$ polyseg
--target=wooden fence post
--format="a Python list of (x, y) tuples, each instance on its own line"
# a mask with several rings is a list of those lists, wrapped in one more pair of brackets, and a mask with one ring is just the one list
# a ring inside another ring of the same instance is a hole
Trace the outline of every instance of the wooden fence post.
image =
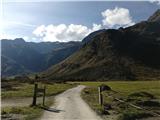
[(99, 103), (102, 107), (103, 103), (103, 97), (101, 91), (102, 93), (101, 88), (102, 87), (98, 87), (99, 97)]
[(44, 90), (43, 97), (43, 106), (45, 106), (45, 100), (46, 90), (46, 86), (44, 86)]
[(34, 92), (33, 99), (32, 106), (36, 106), (37, 93), (38, 84), (36, 83), (35, 82), (34, 88)]

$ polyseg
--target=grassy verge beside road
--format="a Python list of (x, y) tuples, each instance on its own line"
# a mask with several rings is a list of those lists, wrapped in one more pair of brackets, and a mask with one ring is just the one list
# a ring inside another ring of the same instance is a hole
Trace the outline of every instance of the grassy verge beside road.
[[(5, 87), (7, 88), (2, 89), (1, 94), (2, 99), (4, 98), (19, 97), (32, 97), (33, 95), (34, 84), (24, 83), (19, 83), (19, 82), (15, 84), (15, 83), (10, 82), (6, 83), (9, 84), (10, 87)], [(52, 96), (60, 93), (66, 90), (75, 86), (77, 85), (65, 83), (59, 83), (47, 84), (42, 84), (40, 83), (38, 87), (41, 88), (43, 88), (44, 85), (46, 86), (46, 96)]]
[(1, 115), (2, 119), (6, 120), (4, 119), (8, 120), (6, 119), (18, 119), (22, 120), (20, 119), (25, 120), (34, 120), (38, 118), (40, 115), (41, 117), (41, 115), (43, 111), (44, 110), (39, 107), (38, 106), (34, 107), (27, 106), (23, 107), (24, 106), (20, 107), (8, 107), (2, 108), (2, 117)]
[[(100, 114), (106, 119), (113, 118), (111, 119), (127, 120), (131, 120), (140, 119), (146, 117), (152, 117), (153, 115), (149, 112), (144, 110), (140, 110), (132, 107), (127, 104), (117, 101), (113, 98), (117, 98), (126, 102), (127, 103), (129, 103), (140, 106), (141, 107), (146, 109), (150, 109), (150, 111), (157, 112), (159, 115), (160, 113), (160, 101), (159, 103), (160, 97), (160, 81), (132, 81), (134, 82), (128, 81), (116, 81), (112, 82), (79, 82), (79, 84), (82, 84), (87, 86), (82, 93), (82, 96), (84, 100), (88, 103), (90, 107)], [(98, 86), (102, 84), (104, 84), (109, 86), (113, 89), (112, 90), (119, 92), (117, 93), (116, 93), (112, 91), (105, 91), (102, 93), (104, 97), (104, 104), (108, 106), (110, 106), (107, 111), (108, 112), (104, 111), (103, 106), (100, 106), (98, 102)], [(108, 97), (108, 95), (112, 96), (113, 97)]]

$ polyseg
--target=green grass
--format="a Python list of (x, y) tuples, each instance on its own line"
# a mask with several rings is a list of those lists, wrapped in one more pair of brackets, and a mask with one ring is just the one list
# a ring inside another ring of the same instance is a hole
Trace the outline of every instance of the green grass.
[(132, 93), (136, 92), (145, 91), (154, 95), (159, 98), (160, 98), (160, 81), (115, 81), (113, 82), (78, 82), (81, 84), (92, 87), (97, 87), (102, 84), (105, 84), (109, 86), (114, 90), (121, 93), (125, 96), (127, 96)]
[(132, 110), (129, 111), (129, 110), (125, 111), (122, 111), (124, 112), (120, 115), (119, 120), (135, 120), (143, 118), (152, 117), (152, 115), (148, 113), (142, 111)]
[[(28, 120), (33, 120), (37, 119), (42, 115), (43, 111), (42, 107), (41, 109), (42, 105), (40, 104), (36, 105), (38, 106), (33, 107), (29, 106), (21, 107), (16, 106), (18, 107), (8, 107), (2, 108), (1, 113), (3, 119), (3, 116), (13, 115), (14, 114), (20, 115), (23, 117), (19, 119)], [(47, 101), (46, 104), (46, 106), (50, 106), (52, 103), (53, 105), (52, 101)]]
[[(111, 115), (117, 115), (119, 120), (134, 120), (140, 118), (142, 118), (146, 116), (150, 116), (150, 114), (142, 110), (138, 110), (135, 108), (133, 108), (125, 104), (120, 103), (116, 101), (112, 98), (107, 97), (108, 94), (113, 94), (112, 97), (113, 96), (117, 98), (123, 99), (125, 101), (134, 104), (137, 102), (142, 101), (140, 102), (151, 100), (153, 95), (155, 100), (156, 99), (159, 100), (160, 98), (160, 81), (112, 81), (114, 82), (108, 81), (110, 82), (77, 82), (80, 84), (85, 85), (87, 86), (81, 94), (83, 99), (88, 103), (90, 107), (105, 118), (107, 119), (106, 116), (108, 115), (104, 115), (103, 106), (100, 106), (98, 102), (98, 86), (102, 84), (105, 84), (112, 88), (112, 90), (116, 91), (119, 93), (115, 94), (114, 95), (112, 91), (105, 91), (103, 92), (104, 100), (104, 104), (109, 104), (113, 107), (112, 108), (111, 110), (108, 110)], [(128, 100), (129, 98), (130, 100), (130, 101)]]
[[(33, 92), (34, 86), (33, 84), (25, 83), (20, 83), (19, 85), (13, 86), (12, 85), (12, 89), (6, 90), (2, 90), (1, 95), (2, 98), (20, 97), (31, 97), (33, 96)], [(61, 83), (61, 84), (56, 83), (54, 84), (46, 84), (45, 83), (46, 87), (46, 96), (50, 96), (55, 95), (64, 91), (77, 85), (65, 83)], [(39, 83), (39, 88), (43, 88), (43, 86), (44, 84), (40, 84)]]
[(6, 108), (2, 108), (2, 119), (4, 115), (6, 116), (10, 114), (17, 114), (22, 115), (22, 118), (19, 119), (30, 120), (34, 120), (35, 119), (43, 113), (41, 112), (43, 112), (41, 108), (35, 107), (4, 107)]
[(102, 108), (98, 103), (98, 92), (96, 88), (92, 87), (90, 88), (85, 88), (81, 95), (84, 100), (90, 105), (88, 106), (92, 106), (90, 107), (98, 113), (100, 113), (102, 109)]

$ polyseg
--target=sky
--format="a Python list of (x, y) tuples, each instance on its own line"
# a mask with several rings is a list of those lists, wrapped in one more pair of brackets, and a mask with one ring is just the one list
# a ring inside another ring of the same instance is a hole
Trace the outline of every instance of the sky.
[(23, 38), (26, 40), (24, 41), (41, 42), (49, 41), (53, 42), (57, 41), (61, 42), (76, 41), (80, 41), (91, 32), (101, 29), (116, 29), (120, 27), (126, 27), (131, 26), (141, 21), (147, 20), (149, 16), (151, 16), (156, 10), (160, 8), (160, 1), (153, 0), (151, 1), (100, 1), (87, 1), (89, 2), (81, 1), (76, 2), (74, 1), (63, 1), (59, 2), (51, 0), (46, 1), (42, 0), (5, 0), (5, 3), (3, 0), (1, 11), (1, 32), (0, 39), (8, 39)]

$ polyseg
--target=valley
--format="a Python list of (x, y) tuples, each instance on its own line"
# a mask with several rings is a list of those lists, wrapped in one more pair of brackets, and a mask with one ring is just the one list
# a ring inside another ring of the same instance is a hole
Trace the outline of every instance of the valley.
[(61, 61), (72, 54), (80, 48), (81, 44), (80, 42), (70, 42), (66, 43), (54, 42), (55, 43), (49, 42), (42, 42), (38, 43), (30, 42), (25, 42), (24, 39), (20, 38), (18, 38), (14, 40), (8, 40), (10, 39), (4, 40), (6, 39), (1, 40), (2, 51), (1, 55), (2, 61), (2, 77), (8, 77), (15, 76), (26, 75), (43, 71), (50, 67), (50, 66), (60, 62)]
[[(14, 26), (25, 27), (23, 33), (30, 36), (10, 39), (1, 39), (1, 94), (1, 116), (2, 120), (160, 120), (160, 13), (159, 4), (155, 6), (155, 0), (153, 3), (146, 1), (141, 2), (133, 1), (133, 6), (124, 7), (128, 1), (115, 2), (108, 4), (104, 4), (105, 1), (101, 2), (96, 1), (83, 3), (79, 2), (62, 2), (62, 7), (57, 7), (61, 4), (57, 2), (39, 2), (32, 4), (32, 2), (17, 3), (16, 7), (23, 9), (28, 7), (27, 12), (31, 12), (28, 19), (32, 18), (34, 21), (30, 20), (26, 23), (16, 22), (10, 23), (12, 28)], [(102, 18), (101, 23), (93, 22), (98, 20), (97, 12), (100, 13)], [(13, 28), (12, 32), (18, 36), (20, 32)], [(139, 4), (144, 7), (141, 12), (137, 9)], [(77, 15), (77, 10), (81, 17), (72, 17)], [(5, 33), (10, 33), (7, 26)], [(27, 24), (31, 21), (35, 24)], [(20, 15), (25, 16), (26, 12)], [(92, 17), (92, 22), (88, 19)], [(76, 19), (77, 23), (72, 23)], [(136, 18), (131, 17), (135, 14)], [(110, 6), (108, 9), (104, 6)], [(96, 5), (96, 9), (92, 6)], [(61, 10), (66, 7), (68, 9)], [(40, 11), (36, 12), (38, 8)], [(53, 14), (55, 12), (60, 14)], [(22, 5), (24, 8), (19, 7)], [(101, 9), (106, 9), (105, 11)]]

